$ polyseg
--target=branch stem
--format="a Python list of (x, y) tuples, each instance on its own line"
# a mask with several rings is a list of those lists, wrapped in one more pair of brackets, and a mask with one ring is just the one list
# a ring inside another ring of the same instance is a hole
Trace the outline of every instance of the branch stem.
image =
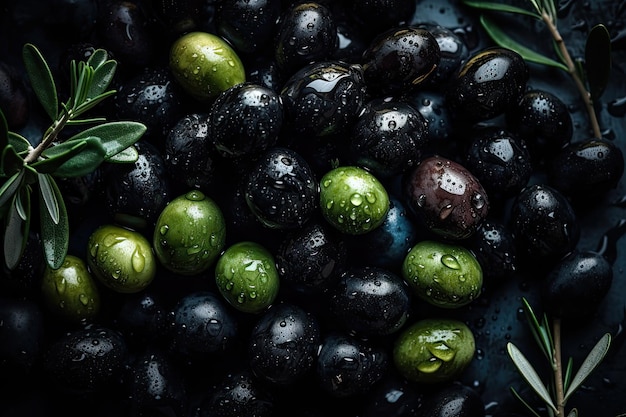
[(547, 26), (563, 58), (568, 69), (568, 72), (574, 81), (577, 88), (583, 100), (589, 119), (590, 124), (595, 138), (601, 138), (602, 136), (599, 124), (591, 97), (590, 93), (586, 88), (577, 71), (574, 63), (561, 35), (554, 21), (550, 15), (544, 11), (542, 14), (542, 19)]
[(553, 367), (556, 393), (557, 417), (565, 417), (565, 411), (564, 388), (561, 348), (561, 323), (559, 318), (554, 318), (553, 321), (554, 356)]
[(24, 163), (27, 164), (37, 161), (45, 149), (47, 149), (53, 141), (57, 138), (59, 133), (60, 133), (72, 116), (71, 111), (64, 111), (60, 119), (56, 120), (55, 121), (51, 130), (44, 136), (42, 140), (35, 148), (31, 149), (27, 155), (24, 159)]

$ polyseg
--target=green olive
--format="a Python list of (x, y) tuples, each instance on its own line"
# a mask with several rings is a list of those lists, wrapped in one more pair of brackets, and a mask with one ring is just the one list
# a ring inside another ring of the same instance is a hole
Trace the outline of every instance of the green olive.
[(417, 296), (433, 305), (444, 308), (457, 308), (468, 304), (478, 297), (482, 291), (483, 275), (482, 268), (473, 253), (459, 244), (445, 243), (436, 241), (424, 240), (413, 246), (404, 259), (402, 267), (402, 275)]
[(396, 339), (393, 348), (393, 361), (399, 372), (407, 379), (422, 383), (436, 383), (449, 381), (457, 377), (469, 364), (473, 358), (475, 351), (475, 341), (472, 331), (462, 322), (452, 319), (422, 319), (403, 329)]
[(213, 34), (199, 31), (195, 31), (180, 36), (173, 44), (170, 50), (169, 67), (173, 75), (182, 88), (199, 101), (212, 101), (222, 92), (245, 81), (245, 71), (242, 63), (237, 54), (225, 40)]
[(354, 235), (364, 234), (373, 230), (383, 223), (389, 210), (390, 204), (388, 193), (382, 184), (374, 175), (362, 168), (355, 166), (341, 166), (331, 170), (324, 175), (320, 182), (320, 206), (323, 216), (330, 224), (343, 233)]
[(278, 294), (279, 286), (279, 277), (273, 255), (263, 246), (255, 242), (243, 241), (234, 244), (226, 249), (216, 263), (215, 272), (217, 287), (224, 298), (235, 308), (244, 312), (254, 313), (262, 311), (272, 304)]
[(146, 238), (138, 232), (113, 225), (103, 225), (98, 228), (89, 236), (88, 243), (87, 263), (94, 277), (107, 287), (121, 293), (134, 293), (145, 289), (152, 281), (156, 273), (156, 262), (150, 244)]
[(93, 317), (100, 311), (100, 297), (97, 285), (84, 261), (80, 258), (72, 255), (67, 255), (62, 265), (57, 269), (52, 269), (48, 265), (44, 271), (41, 286), (43, 300), (49, 310), (71, 321), (79, 321)]
[(157, 220), (153, 236), (153, 245), (156, 256), (162, 265), (170, 271), (183, 275), (194, 275), (208, 270), (213, 264), (225, 246), (226, 232), (225, 220), (221, 209), (215, 202), (200, 191), (194, 190), (175, 198), (163, 209)]

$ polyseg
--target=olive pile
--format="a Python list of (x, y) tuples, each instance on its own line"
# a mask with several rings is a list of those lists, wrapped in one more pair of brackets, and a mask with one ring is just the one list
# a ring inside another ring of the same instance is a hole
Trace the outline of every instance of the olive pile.
[[(108, 119), (136, 120), (148, 127), (137, 146), (139, 160), (129, 165), (104, 164), (88, 177), (60, 181), (70, 214), (72, 239), (69, 257), (58, 271), (45, 267), (38, 234), (31, 234), (23, 260), (15, 270), (2, 269), (0, 284), (0, 374), (9, 386), (0, 396), (0, 415), (183, 416), (203, 417), (250, 416), (486, 416), (485, 401), (462, 377), (477, 355), (476, 333), (464, 314), (488, 292), (517, 274), (538, 274), (545, 308), (562, 317), (581, 318), (594, 313), (610, 289), (613, 273), (611, 262), (598, 253), (576, 249), (583, 231), (576, 215), (617, 187), (625, 168), (621, 149), (609, 139), (590, 137), (585, 127), (574, 124), (568, 107), (556, 94), (533, 86), (531, 67), (514, 51), (480, 42), (455, 28), (420, 18), (413, 0), (332, 1), (228, 0), (87, 0), (76, 2), (60, 0), (27, 11), (23, 3), (10, 1), (0, 36), (20, 32), (19, 40), (39, 45), (63, 87), (69, 62), (104, 47), (119, 63), (114, 98), (97, 110)], [(44, 128), (31, 88), (20, 75), (19, 44), (3, 45), (0, 67), (0, 105), (11, 128), (26, 135)]]

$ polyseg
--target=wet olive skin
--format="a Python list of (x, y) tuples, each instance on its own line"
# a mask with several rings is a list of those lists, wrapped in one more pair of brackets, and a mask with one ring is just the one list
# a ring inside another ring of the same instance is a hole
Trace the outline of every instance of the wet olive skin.
[(219, 95), (211, 107), (210, 118), (212, 140), (219, 153), (226, 158), (235, 158), (255, 155), (266, 150), (277, 143), (283, 122), (283, 105), (279, 95), (274, 90), (251, 82), (247, 82), (233, 86)]
[(243, 191), (247, 205), (260, 222), (267, 227), (277, 229), (291, 229), (301, 226), (309, 220), (318, 207), (319, 189), (317, 178), (307, 162), (300, 154), (293, 150), (285, 147), (272, 147), (259, 156), (258, 160), (250, 168)]
[(482, 267), (484, 279), (491, 284), (494, 284), (507, 279), (514, 274), (518, 267), (517, 247), (512, 232), (506, 224), (495, 219), (487, 219), (480, 225), (478, 229), (466, 243), (466, 247), (475, 255)]
[(317, 319), (311, 314), (296, 305), (285, 303), (280, 303), (267, 310), (255, 324), (251, 333), (248, 344), (248, 353), (250, 360), (250, 366), (254, 374), (259, 378), (274, 384), (283, 385), (296, 383), (313, 369), (317, 354), (317, 350), (321, 340), (319, 325)]
[(221, 38), (213, 34), (200, 31), (194, 31), (182, 35), (172, 43), (169, 55), (169, 67), (175, 79), (190, 96), (201, 102), (212, 102), (220, 93), (237, 84), (245, 82), (245, 70), (240, 58), (228, 43)]
[(249, 241), (242, 241), (229, 246), (218, 258), (215, 268), (215, 276), (217, 287), (224, 298), (236, 309), (246, 313), (259, 313), (271, 305), (277, 297), (280, 284), (278, 272), (275, 265), (274, 257), (268, 249), (258, 243)]
[(265, 391), (260, 383), (249, 370), (243, 370), (238, 372), (230, 373), (224, 376), (201, 403), (199, 414), (200, 417), (237, 417), (244, 416), (271, 417), (274, 413), (274, 404), (269, 394)]
[(483, 278), (482, 267), (474, 255), (466, 248), (458, 244), (427, 240), (423, 240), (414, 245), (405, 257), (402, 267), (402, 276), (418, 297), (433, 305), (444, 308), (457, 308), (469, 304), (479, 296), (482, 290)]
[(469, 57), (469, 51), (465, 41), (459, 35), (449, 28), (435, 24), (420, 24), (419, 27), (428, 30), (435, 38), (439, 46), (440, 52), (440, 60), (433, 74), (425, 80), (425, 85), (435, 89), (439, 89), (443, 88), (452, 75), (461, 67)]
[(379, 336), (393, 333), (399, 330), (405, 323), (409, 315), (411, 297), (409, 288), (400, 276), (381, 268), (373, 267), (352, 267), (339, 277), (336, 283), (328, 292), (330, 308), (333, 313), (339, 320), (345, 329), (354, 331), (358, 334)]
[(472, 331), (462, 322), (455, 319), (437, 318), (430, 318), (420, 320), (404, 328), (395, 340), (393, 350), (393, 361), (398, 371), (407, 379), (420, 383), (431, 384), (451, 381), (462, 373), (472, 360), (475, 352), (475, 340)]
[(87, 264), (93, 276), (110, 289), (122, 293), (136, 293), (146, 288), (153, 280), (156, 274), (157, 263), (150, 244), (144, 236), (138, 232), (109, 224), (105, 224), (93, 231), (89, 237), (87, 247)]
[(100, 310), (100, 296), (98, 288), (83, 259), (73, 255), (67, 255), (61, 267), (55, 270), (46, 266), (41, 284), (42, 296), (49, 310), (71, 321), (78, 321), (96, 316)]
[(417, 216), (429, 230), (444, 238), (453, 239), (464, 239), (472, 235), (489, 212), (489, 202), (486, 191), (475, 175), (464, 166), (454, 161), (438, 155), (434, 155), (424, 159), (414, 168), (405, 175), (403, 193), (408, 206)]
[(602, 301), (610, 289), (613, 279), (613, 269), (609, 261), (597, 252), (575, 250), (559, 261), (549, 272), (543, 285), (542, 302), (546, 309), (554, 316), (566, 319), (589, 319), (598, 309)]
[(226, 223), (220, 207), (214, 201), (199, 190), (193, 190), (170, 201), (160, 214), (156, 222), (153, 235), (153, 246), (156, 257), (163, 266), (172, 272), (183, 275), (197, 275), (207, 270), (213, 265), (225, 246), (226, 236)]
[(424, 408), (422, 411), (424, 416), (439, 417), (483, 417), (486, 415), (485, 410), (485, 404), (477, 391), (467, 386), (457, 382), (454, 382), (437, 391), (425, 401)]
[(327, 172), (320, 180), (320, 206), (324, 219), (341, 232), (352, 235), (363, 234), (375, 229), (383, 223), (388, 212), (390, 203), (388, 194), (385, 188), (376, 177), (364, 169), (356, 166), (340, 166)]
[(217, 5), (216, 16), (216, 25), (219, 34), (229, 41), (237, 50), (247, 54), (252, 53), (261, 49), (271, 42), (273, 34), (273, 26), (280, 14), (280, 0), (235, 0), (237, 1), (221, 2)]
[(470, 57), (449, 82), (446, 93), (446, 101), (457, 122), (465, 124), (471, 124), (491, 119), (506, 112), (510, 108), (514, 106), (524, 91), (529, 77), (529, 71), (525, 62), (520, 55), (509, 49), (498, 47), (491, 47), (476, 53)]

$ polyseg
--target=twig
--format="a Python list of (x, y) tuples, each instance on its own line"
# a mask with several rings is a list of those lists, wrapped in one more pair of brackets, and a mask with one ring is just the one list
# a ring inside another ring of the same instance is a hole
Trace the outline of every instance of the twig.
[(553, 364), (554, 378), (556, 391), (556, 395), (557, 417), (565, 417), (565, 408), (562, 364), (561, 353), (561, 324), (559, 318), (554, 318), (553, 323), (554, 356)]

